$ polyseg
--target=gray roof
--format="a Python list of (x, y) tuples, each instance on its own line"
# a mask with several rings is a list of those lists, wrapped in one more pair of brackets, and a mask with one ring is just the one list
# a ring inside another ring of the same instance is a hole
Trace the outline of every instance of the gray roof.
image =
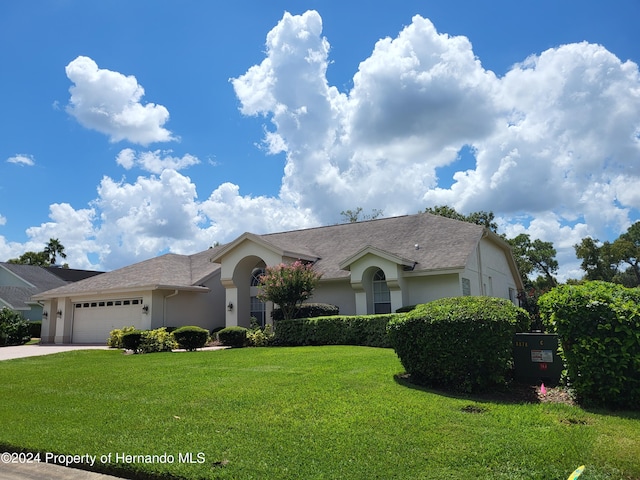
[(108, 272), (36, 295), (34, 298), (49, 298), (81, 293), (93, 293), (97, 294), (103, 292), (148, 289), (152, 290), (159, 289), (206, 290), (206, 287), (199, 286), (204, 280), (221, 267), (208, 261), (212, 253), (208, 250), (194, 255), (182, 255), (170, 253)]
[[(275, 249), (300, 258), (317, 260), (315, 265), (325, 280), (349, 277), (347, 261), (367, 247), (379, 252), (383, 252), (418, 271), (430, 271), (463, 269), (482, 237), (487, 234), (506, 251), (510, 249), (504, 241), (481, 226), (430, 214), (425, 213), (414, 215), (388, 218), (255, 236)], [(233, 242), (192, 255), (167, 254), (46, 292), (34, 298), (47, 298), (82, 293), (94, 293), (121, 290), (169, 288), (186, 289), (198, 289), (200, 284), (220, 268), (219, 259), (247, 234)]]
[(301, 253), (307, 256), (313, 255), (319, 259), (315, 265), (325, 279), (347, 277), (350, 273), (340, 267), (341, 263), (356, 254), (365, 247), (372, 247), (415, 264), (414, 271), (426, 271), (464, 268), (470, 255), (474, 250), (485, 231), (484, 227), (474, 224), (455, 220), (440, 216), (425, 213), (414, 215), (388, 218), (287, 232), (261, 235), (262, 239), (284, 250)]
[[(0, 298), (13, 308), (18, 310), (31, 308), (28, 304), (33, 295), (68, 283), (40, 266), (15, 264), (0, 262), (0, 268), (7, 270), (22, 280), (20, 285), (0, 285)], [(24, 285), (22, 282), (28, 283)]]

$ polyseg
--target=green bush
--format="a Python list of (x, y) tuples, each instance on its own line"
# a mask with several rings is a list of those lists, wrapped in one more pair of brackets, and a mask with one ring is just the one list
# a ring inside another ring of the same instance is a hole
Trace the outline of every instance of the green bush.
[(29, 331), (29, 323), (22, 315), (11, 310), (5, 307), (0, 310), (0, 346), (19, 345), (27, 343), (31, 338)]
[(109, 336), (107, 340), (107, 345), (112, 348), (124, 348), (122, 340), (124, 334), (130, 332), (136, 331), (136, 328), (132, 326), (128, 326), (121, 329), (115, 329), (111, 331)]
[(408, 305), (410, 306), (405, 306), (401, 307), (396, 310), (396, 313), (405, 313), (413, 310), (418, 306), (416, 305)]
[(273, 329), (271, 325), (267, 325), (263, 328), (259, 327), (252, 328), (247, 331), (247, 343), (246, 341), (247, 346), (259, 347), (263, 347), (272, 345), (274, 340), (274, 336)]
[(126, 332), (122, 336), (122, 348), (128, 350), (132, 350), (134, 354), (139, 352), (141, 342), (142, 342), (143, 331), (139, 330), (134, 330)]
[(527, 329), (529, 322), (528, 313), (507, 300), (489, 297), (455, 297), (442, 299), (418, 306), (414, 310), (396, 317), (389, 325), (390, 340), (407, 373), (416, 381), (429, 385), (443, 387), (451, 390), (469, 392), (484, 390), (490, 387), (504, 385), (513, 366), (512, 341), (515, 333)]
[(197, 326), (184, 326), (175, 330), (172, 334), (179, 347), (188, 351), (195, 351), (196, 349), (204, 347), (207, 343), (209, 339), (209, 331)]
[(165, 326), (157, 329), (143, 331), (141, 342), (139, 346), (140, 353), (148, 353), (172, 351), (174, 349), (178, 347), (178, 345), (173, 336)]
[(561, 344), (561, 354), (567, 367), (568, 379), (579, 401), (585, 404), (618, 408), (640, 409), (640, 322), (640, 290), (636, 288), (630, 289), (617, 284), (596, 281), (578, 285), (562, 285), (543, 295), (539, 300), (540, 313), (547, 328), (557, 333)]
[[(293, 318), (312, 318), (316, 317), (338, 315), (339, 313), (339, 307), (335, 305), (322, 303), (305, 303), (300, 306), (296, 312)], [(283, 320), (284, 316), (282, 310), (276, 307), (271, 313), (272, 319), (276, 321)]]
[(33, 338), (40, 338), (41, 336), (41, 332), (42, 322), (40, 321), (30, 321), (29, 324), (29, 333), (32, 339)]
[(247, 341), (247, 337), (248, 329), (238, 326), (231, 326), (223, 329), (218, 332), (218, 339), (222, 344), (226, 346), (237, 347), (243, 347)]
[(355, 345), (381, 347), (391, 347), (387, 333), (387, 324), (395, 315), (389, 314), (387, 315), (338, 316), (283, 320), (278, 321), (275, 327), (275, 337), (274, 342), (279, 345), (288, 345), (292, 346), (305, 345)]

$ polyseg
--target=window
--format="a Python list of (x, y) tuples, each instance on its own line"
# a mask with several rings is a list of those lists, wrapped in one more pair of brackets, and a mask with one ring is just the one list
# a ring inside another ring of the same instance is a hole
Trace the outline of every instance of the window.
[(470, 296), (471, 294), (471, 284), (469, 279), (467, 278), (462, 278), (462, 290), (463, 296)]
[(266, 319), (266, 312), (265, 303), (259, 300), (255, 295), (250, 298), (251, 306), (250, 304), (251, 309), (250, 316), (256, 318), (257, 322), (260, 327), (264, 327)]
[(254, 268), (252, 272), (251, 277), (251, 281), (250, 286), (255, 287), (255, 286), (259, 286), (260, 282), (260, 277), (265, 274), (265, 270), (261, 268)]
[(384, 272), (380, 269), (373, 275), (373, 289), (374, 313), (377, 314), (391, 313), (391, 306), (390, 293)]

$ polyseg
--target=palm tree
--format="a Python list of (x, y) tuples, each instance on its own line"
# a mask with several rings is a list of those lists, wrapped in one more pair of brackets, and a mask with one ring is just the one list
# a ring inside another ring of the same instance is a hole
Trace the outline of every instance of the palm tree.
[(44, 252), (48, 257), (51, 265), (55, 265), (57, 257), (55, 256), (58, 255), (64, 259), (67, 257), (66, 253), (64, 252), (65, 248), (58, 239), (51, 238), (45, 247)]

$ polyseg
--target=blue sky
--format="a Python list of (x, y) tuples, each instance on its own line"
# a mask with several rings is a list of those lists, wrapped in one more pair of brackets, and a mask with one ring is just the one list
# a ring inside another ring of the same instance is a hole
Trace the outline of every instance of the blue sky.
[(581, 276), (572, 246), (585, 236), (611, 240), (640, 218), (640, 46), (640, 4), (636, 0), (539, 2), (405, 1), (400, 2), (266, 1), (35, 1), (0, 3), (0, 95), (0, 261), (15, 257), (27, 250), (40, 250), (51, 236), (66, 246), (70, 267), (112, 269), (165, 252), (193, 253), (248, 231), (259, 233), (338, 223), (342, 209), (381, 209), (386, 216), (414, 213), (429, 206), (448, 204), (463, 212), (491, 209), (499, 219), (501, 231), (512, 237), (523, 232), (555, 244), (563, 278)]

